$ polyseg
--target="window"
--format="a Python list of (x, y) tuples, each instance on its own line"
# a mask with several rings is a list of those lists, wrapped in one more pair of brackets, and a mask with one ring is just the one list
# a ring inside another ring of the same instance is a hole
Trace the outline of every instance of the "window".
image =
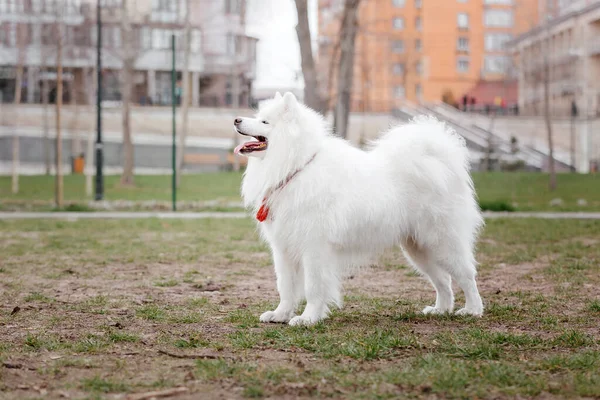
[(421, 9), (422, 7), (422, 0), (415, 0), (415, 8), (417, 9)]
[(415, 93), (416, 97), (420, 100), (422, 100), (422, 87), (419, 83), (415, 85)]
[(468, 1), (466, 0), (458, 0), (459, 3), (465, 3)]
[(399, 17), (395, 17), (394, 19), (393, 17), (393, 28), (396, 30), (402, 30), (404, 27), (404, 22), (403, 18)]
[(8, 23), (0, 24), (0, 45), (4, 45), (10, 47), (16, 47), (16, 32), (17, 28), (15, 23), (10, 23), (6, 22)]
[(229, 33), (227, 36), (226, 50), (228, 55), (236, 55), (240, 53), (240, 50), (241, 44), (239, 36)]
[(152, 49), (162, 50), (171, 48), (171, 36), (172, 32), (170, 30), (157, 28), (152, 30)]
[[(103, 8), (120, 8), (122, 5), (122, 0), (100, 0), (101, 6)], [(47, 1), (49, 0), (45, 0)]]
[(422, 43), (421, 39), (416, 39), (415, 42), (415, 49), (417, 52), (421, 52), (422, 50)]
[[(31, 10), (34, 14), (38, 14), (42, 12), (42, 0), (31, 0)], [(0, 10), (2, 6), (1, 4), (3, 2), (0, 0)]]
[(505, 50), (505, 43), (512, 39), (512, 35), (505, 33), (489, 33), (485, 35), (485, 51), (501, 51)]
[(506, 68), (508, 64), (508, 59), (506, 56), (486, 55), (484, 61), (484, 68), (485, 72), (490, 73), (496, 73), (500, 74), (506, 72)]
[(416, 74), (420, 76), (423, 75), (423, 64), (421, 60), (420, 60), (416, 62), (415, 65)]
[(415, 26), (416, 30), (421, 31), (422, 29), (422, 18), (419, 16), (418, 15), (415, 19)]
[(81, 4), (81, 0), (67, 0), (65, 5), (66, 7), (66, 12), (69, 14), (74, 14), (76, 15), (80, 13)]
[(394, 7), (400, 8), (405, 6), (405, 0), (393, 0), (392, 2)]
[(121, 47), (121, 31), (119, 27), (114, 27), (113, 30), (113, 39), (114, 47), (119, 48)]
[(150, 28), (145, 26), (143, 27), (142, 27), (140, 31), (142, 48), (145, 50), (152, 48), (152, 32)]
[(405, 92), (405, 87), (402, 85), (398, 85), (394, 87), (394, 97), (397, 98), (404, 98), (406, 93)]
[(514, 0), (485, 0), (484, 3), (485, 4), (496, 4), (511, 5), (513, 4)]
[(396, 63), (394, 64), (393, 65), (393, 74), (396, 75), (403, 75), (405, 70), (404, 65), (405, 64), (400, 63)]
[(190, 45), (190, 51), (194, 53), (196, 53), (200, 52), (201, 46), (201, 31), (197, 29), (193, 29), (191, 32)]
[(404, 51), (404, 42), (401, 40), (396, 40), (392, 41), (392, 52), (397, 54), (405, 52)]
[(458, 13), (457, 18), (457, 24), (458, 28), (464, 29), (468, 29), (469, 25), (469, 18), (467, 13)]
[(462, 56), (457, 59), (457, 71), (463, 73), (468, 72), (469, 68), (469, 58), (467, 57)]
[(46, 0), (44, 3), (44, 12), (48, 14), (55, 14), (55, 9), (56, 3), (55, 5), (55, 0)]
[(513, 27), (513, 14), (512, 10), (490, 9), (485, 11), (484, 16), (484, 24), (489, 27)]
[(11, 13), (21, 13), (25, 12), (25, 6), (24, 1), (20, 0), (0, 0), (0, 14)]
[[(225, 0), (225, 13), (228, 14), (241, 14), (242, 8), (242, 0)], [(177, 3), (174, 0), (173, 3)], [(168, 0), (171, 1), (173, 0)]]
[(459, 37), (457, 43), (457, 50), (462, 51), (469, 51), (469, 39), (465, 37)]
[(158, 21), (167, 23), (170, 22), (177, 22), (177, 1), (167, 0), (152, 0), (152, 8), (151, 19), (154, 21)]

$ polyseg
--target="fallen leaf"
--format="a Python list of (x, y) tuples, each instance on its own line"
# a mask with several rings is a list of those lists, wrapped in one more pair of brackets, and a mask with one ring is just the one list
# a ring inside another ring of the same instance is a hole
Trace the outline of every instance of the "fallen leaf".
[(12, 311), (10, 315), (12, 316), (19, 312), (22, 309), (18, 306), (15, 306)]

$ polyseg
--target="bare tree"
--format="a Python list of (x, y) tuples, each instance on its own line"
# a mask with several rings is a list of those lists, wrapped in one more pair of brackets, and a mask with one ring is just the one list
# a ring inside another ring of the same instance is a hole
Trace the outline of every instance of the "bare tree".
[[(544, 95), (544, 117), (546, 126), (549, 152), (548, 163), (549, 161), (549, 187), (550, 191), (554, 191), (556, 188), (556, 176), (554, 154), (553, 135), (550, 106), (550, 90), (551, 70), (549, 53), (552, 51), (550, 43), (551, 42), (551, 38), (549, 26), (549, 15), (547, 15), (545, 20), (544, 37), (542, 42), (545, 44), (543, 53), (543, 71), (542, 75)], [(550, 11), (552, 0), (547, 0), (548, 7), (548, 11)]]
[[(17, 62), (15, 81), (14, 104), (19, 105), (21, 102), (22, 84), (26, 53), (27, 39), (25, 29), (26, 24), (17, 24), (15, 28), (16, 30)], [(19, 173), (20, 155), (19, 150), (20, 146), (18, 133), (16, 131), (13, 136), (12, 143), (12, 193), (18, 193), (19, 189)]]
[(62, 23), (57, 15), (56, 29), (57, 35), (56, 72), (56, 106), (55, 110), (56, 130), (56, 169), (55, 192), (55, 203), (58, 208), (62, 207), (63, 201), (63, 187), (62, 164), (62, 146), (61, 123), (61, 114), (63, 91), (63, 85), (62, 76), (63, 72), (62, 59), (63, 46)]
[(345, 138), (347, 135), (347, 131), (354, 74), (354, 62), (356, 34), (358, 29), (358, 9), (360, 4), (360, 0), (346, 0), (340, 30), (340, 59), (337, 83), (338, 88), (336, 105), (334, 117), (334, 130), (340, 136)]
[[(45, 171), (45, 175), (50, 175), (51, 171), (51, 151), (49, 133), (49, 89), (48, 80), (46, 76), (42, 83), (42, 92), (43, 114), (44, 112), (43, 121), (44, 145)], [(46, 68), (41, 69), (47, 72)]]
[(301, 65), (304, 78), (304, 103), (308, 106), (320, 112), (325, 113), (327, 106), (325, 97), (321, 92), (318, 76), (312, 50), (312, 45), (311, 34), (308, 19), (308, 11), (307, 0), (295, 0), (296, 10), (297, 8), (298, 23), (296, 29), (300, 48), (301, 60)]
[(122, 48), (121, 57), (122, 63), (121, 78), (122, 120), (123, 144), (123, 172), (120, 181), (121, 185), (130, 186), (134, 185), (134, 150), (132, 141), (131, 126), (131, 112), (130, 110), (133, 86), (132, 84), (135, 65), (138, 55), (134, 47), (135, 35), (129, 16), (128, 4), (128, 0), (123, 0), (121, 11), (121, 28)]
[(190, 92), (190, 78), (189, 67), (191, 47), (191, 35), (190, 16), (191, 12), (190, 7), (190, 0), (185, 0), (185, 15), (183, 35), (184, 52), (184, 56), (182, 76), (182, 84), (183, 88), (182, 93), (181, 124), (181, 129), (179, 138), (177, 157), (176, 183), (178, 188), (180, 184), (185, 149), (185, 143), (188, 132), (189, 114), (189, 104), (191, 99)]
[[(553, 192), (556, 188), (556, 176), (554, 155), (553, 136), (550, 107), (550, 95), (549, 91), (550, 81), (550, 64), (548, 55), (548, 51), (545, 51), (544, 59), (543, 72), (544, 103), (544, 117), (547, 131), (547, 135), (549, 152), (548, 160), (549, 164), (549, 189)], [(550, 38), (548, 35), (546, 39), (549, 43)]]

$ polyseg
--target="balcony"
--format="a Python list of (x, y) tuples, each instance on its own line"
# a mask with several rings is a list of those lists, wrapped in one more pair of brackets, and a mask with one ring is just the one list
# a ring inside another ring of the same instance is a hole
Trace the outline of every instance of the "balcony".
[(592, 56), (600, 56), (600, 37), (596, 35), (594, 35), (593, 39), (591, 39), (589, 44), (588, 47), (588, 51), (591, 57)]

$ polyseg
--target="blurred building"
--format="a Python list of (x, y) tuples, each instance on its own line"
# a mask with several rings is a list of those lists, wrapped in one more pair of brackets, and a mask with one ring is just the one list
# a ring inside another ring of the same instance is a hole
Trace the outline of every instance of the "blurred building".
[[(190, 54), (189, 61), (191, 104), (197, 106), (248, 106), (250, 99), (252, 82), (255, 77), (256, 39), (245, 34), (245, 0), (100, 0), (102, 8), (102, 37), (103, 99), (120, 101), (120, 74), (125, 60), (132, 60), (134, 67), (133, 101), (143, 104), (171, 104), (171, 34), (177, 36), (176, 57), (178, 87), (181, 87), (184, 56), (183, 35), (186, 17), (189, 16), (190, 36)], [(95, 102), (95, 80), (97, 31), (96, 24), (96, 0), (0, 0), (0, 102), (14, 102), (17, 71), (22, 67), (21, 102), (34, 103), (42, 102), (44, 93), (48, 92), (49, 101), (54, 101), (58, 44), (61, 41), (65, 102), (88, 104)], [(133, 35), (126, 35), (123, 30), (132, 31)], [(123, 43), (125, 39), (131, 37), (131, 43)]]
[(545, 69), (548, 68), (549, 99), (552, 115), (557, 116), (568, 116), (576, 108), (578, 116), (600, 116), (600, 17), (600, 0), (564, 1), (553, 1), (557, 3), (549, 2), (545, 3), (548, 22), (520, 36), (512, 42), (519, 65), (519, 105), (524, 114), (542, 115), (544, 105), (544, 86), (546, 79)]
[[(426, 102), (444, 100), (450, 103), (460, 103), (463, 95), (482, 81), (514, 80), (514, 68), (504, 43), (537, 25), (539, 12), (539, 0), (363, 0), (359, 16), (359, 31), (356, 47), (352, 109), (356, 111), (386, 112), (395, 108), (405, 100)], [(329, 69), (331, 58), (335, 67), (335, 53), (343, 0), (319, 0), (319, 62), (322, 82), (328, 82), (333, 75)], [(330, 84), (331, 91), (336, 87)]]

